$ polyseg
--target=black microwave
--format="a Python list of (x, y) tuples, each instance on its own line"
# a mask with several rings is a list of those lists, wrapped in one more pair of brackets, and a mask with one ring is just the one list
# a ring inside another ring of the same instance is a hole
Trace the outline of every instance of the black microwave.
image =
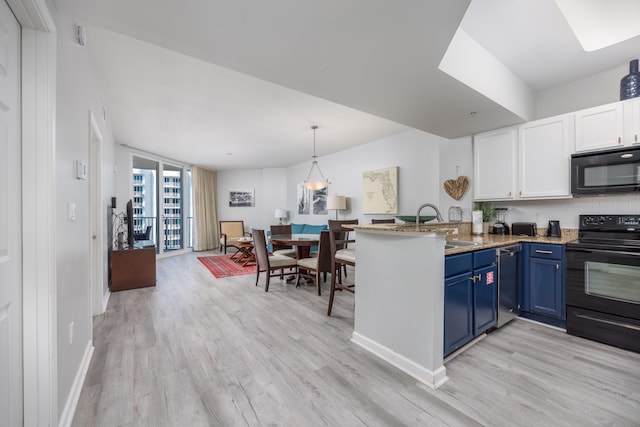
[(632, 148), (622, 148), (603, 151), (574, 154), (571, 157), (571, 191), (574, 196), (614, 193), (640, 192), (640, 145)]

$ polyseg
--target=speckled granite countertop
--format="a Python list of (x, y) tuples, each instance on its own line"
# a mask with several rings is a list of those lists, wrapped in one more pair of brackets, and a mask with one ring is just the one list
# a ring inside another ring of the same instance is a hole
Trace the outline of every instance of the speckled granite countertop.
[(529, 242), (559, 244), (565, 244), (578, 238), (578, 229), (562, 229), (561, 232), (562, 237), (557, 238), (553, 237), (546, 237), (546, 228), (541, 230), (540, 226), (538, 236), (501, 235), (497, 235), (485, 233), (481, 235), (471, 235), (471, 222), (461, 222), (457, 223), (433, 223), (421, 224), (418, 230), (414, 224), (363, 224), (352, 227), (356, 230), (386, 231), (391, 232), (419, 232), (430, 233), (448, 231), (447, 240), (456, 240), (479, 243), (479, 245), (454, 248), (445, 250), (445, 255), (449, 255), (502, 246), (520, 242)]

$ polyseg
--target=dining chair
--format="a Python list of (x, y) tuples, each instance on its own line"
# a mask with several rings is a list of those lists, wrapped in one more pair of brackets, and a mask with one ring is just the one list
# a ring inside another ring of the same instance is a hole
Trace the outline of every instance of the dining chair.
[(395, 219), (394, 218), (391, 218), (387, 219), (372, 219), (371, 222), (373, 224), (393, 224), (395, 223)]
[(329, 301), (327, 315), (331, 316), (334, 297), (336, 290), (344, 290), (355, 294), (355, 285), (347, 285), (342, 283), (342, 270), (344, 269), (346, 278), (346, 266), (356, 266), (356, 249), (348, 247), (349, 243), (355, 243), (355, 239), (349, 239), (347, 231), (341, 226), (344, 224), (358, 224), (358, 220), (340, 220), (342, 221), (329, 220), (329, 229), (331, 260), (331, 284)]
[[(291, 246), (272, 244), (272, 252), (273, 254), (289, 256), (289, 257), (296, 258), (296, 250)], [(286, 225), (270, 225), (270, 232), (271, 236), (278, 235), (288, 235), (292, 234), (292, 227), (290, 223)]]
[[(326, 276), (327, 272), (331, 272), (331, 259), (330, 238), (328, 229), (320, 232), (317, 256), (307, 258), (299, 259), (297, 263), (298, 265), (298, 276), (308, 278), (315, 280), (317, 288), (317, 294), (321, 296), (321, 285), (320, 281), (321, 273), (324, 273), (324, 282), (326, 282)], [(313, 276), (310, 272), (314, 272)]]
[[(354, 225), (358, 224), (358, 220), (356, 219), (354, 220), (328, 220), (328, 228), (334, 230), (337, 234), (336, 239), (339, 241), (344, 241), (348, 240), (349, 236), (349, 230), (342, 226), (344, 223), (345, 225), (354, 224)], [(342, 269), (338, 272), (340, 280), (343, 273), (347, 277), (347, 271), (346, 266), (342, 266)], [(337, 250), (339, 250), (347, 248), (347, 243), (343, 243), (338, 245)]]
[[(269, 256), (267, 248), (265, 233), (263, 229), (252, 229), (253, 240), (256, 259), (256, 287), (258, 284), (261, 271), (266, 273), (266, 277), (265, 292), (268, 292), (271, 277), (279, 277), (283, 279), (285, 268), (290, 268), (295, 270), (297, 284), (298, 276), (297, 259), (282, 255), (273, 255)], [(275, 273), (275, 271), (280, 271)]]
[(147, 226), (144, 233), (134, 233), (134, 240), (137, 241), (147, 240), (151, 240), (151, 238), (152, 226)]

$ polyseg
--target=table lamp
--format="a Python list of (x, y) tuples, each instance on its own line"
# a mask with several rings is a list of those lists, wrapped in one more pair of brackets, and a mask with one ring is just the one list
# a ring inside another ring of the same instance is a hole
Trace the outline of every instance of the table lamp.
[(327, 196), (327, 210), (335, 210), (336, 216), (336, 221), (338, 218), (338, 210), (346, 210), (346, 196), (334, 195), (336, 196)]
[(279, 219), (279, 225), (282, 225), (283, 223), (283, 219), (287, 217), (287, 211), (284, 209), (277, 208), (276, 210), (275, 208), (275, 213), (274, 217)]

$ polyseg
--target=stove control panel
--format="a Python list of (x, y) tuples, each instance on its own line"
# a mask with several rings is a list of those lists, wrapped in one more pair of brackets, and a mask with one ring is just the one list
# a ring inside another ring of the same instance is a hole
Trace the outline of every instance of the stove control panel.
[(579, 215), (580, 225), (580, 229), (600, 228), (613, 229), (617, 229), (630, 227), (635, 228), (640, 227), (640, 215)]

